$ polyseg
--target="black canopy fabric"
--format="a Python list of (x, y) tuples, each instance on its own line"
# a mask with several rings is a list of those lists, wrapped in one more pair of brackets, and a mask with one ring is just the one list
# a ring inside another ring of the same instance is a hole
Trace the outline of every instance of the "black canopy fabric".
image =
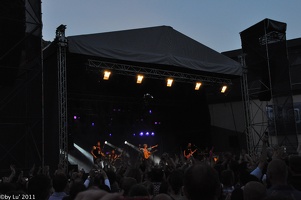
[(82, 35), (68, 37), (68, 42), (69, 52), (84, 55), (130, 62), (164, 65), (168, 66), (168, 70), (171, 70), (169, 66), (172, 66), (204, 72), (238, 76), (242, 76), (242, 66), (237, 62), (225, 56), (202, 44), (179, 32), (168, 26), (159, 26), (155, 27), (152, 27), (119, 31)]

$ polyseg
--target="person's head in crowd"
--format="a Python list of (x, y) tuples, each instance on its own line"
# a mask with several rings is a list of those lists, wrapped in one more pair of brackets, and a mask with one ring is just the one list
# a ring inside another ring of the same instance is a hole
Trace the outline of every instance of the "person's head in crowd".
[(43, 200), (45, 200), (49, 198), (51, 190), (51, 181), (49, 177), (45, 175), (41, 174), (34, 176), (30, 179), (29, 179), (27, 192), (30, 194), (34, 195), (36, 199)]
[(6, 182), (1, 182), (0, 185), (0, 194), (6, 194), (10, 192), (11, 191), (17, 190), (16, 189), (16, 185), (12, 183)]
[(154, 194), (154, 185), (151, 181), (147, 180), (142, 183), (147, 189), (150, 196), (151, 198)]
[(152, 169), (149, 174), (149, 177), (152, 182), (161, 182), (164, 178), (164, 172), (162, 168), (160, 167), (156, 167), (158, 168), (152, 168)]
[(154, 197), (152, 200), (173, 200), (172, 197), (167, 194), (163, 193), (159, 193), (161, 194), (158, 194), (155, 196)]
[(231, 196), (231, 200), (243, 200), (243, 189), (239, 187), (237, 188), (236, 188), (232, 191)]
[(75, 184), (74, 182), (70, 188), (69, 193), (68, 200), (74, 200), (77, 194), (81, 192), (86, 190), (86, 186), (81, 182), (75, 182)]
[(88, 189), (88, 190), (78, 193), (75, 199), (76, 200), (119, 200), (124, 199), (121, 193), (110, 193), (103, 190), (97, 189)]
[(289, 169), (292, 174), (295, 175), (301, 175), (301, 156), (297, 155), (292, 155), (290, 156), (289, 157), (289, 162), (288, 160), (289, 165)]
[(244, 200), (263, 200), (266, 196), (266, 187), (261, 183), (257, 181), (251, 181), (247, 183), (244, 188), (243, 191)]
[(221, 183), (222, 183), (224, 187), (229, 187), (234, 186), (235, 179), (234, 174), (234, 172), (232, 170), (228, 169), (224, 170), (221, 173), (220, 180), (221, 178)]
[(119, 192), (120, 188), (119, 184), (117, 180), (117, 175), (115, 171), (110, 169), (109, 168), (106, 172), (107, 175), (110, 182), (111, 188), (111, 192)]
[(167, 180), (162, 180), (159, 187), (159, 191), (157, 192), (162, 193), (168, 193), (168, 191), (169, 185)]
[(184, 175), (184, 179), (183, 186), (184, 193), (188, 200), (197, 200), (201, 199), (206, 200), (216, 200), (220, 196), (221, 188), (220, 182), (217, 171), (212, 167), (210, 165), (204, 164), (195, 164), (197, 165), (193, 165), (187, 169)]
[(121, 184), (121, 189), (123, 190), (123, 194), (124, 196), (128, 196), (130, 190), (133, 185), (137, 184), (137, 180), (135, 178), (129, 177), (124, 177), (123, 179), (122, 177)]
[(289, 158), (288, 162), (289, 170), (289, 176), (288, 180), (290, 185), (291, 185), (296, 189), (300, 191), (301, 191), (301, 160), (301, 156), (297, 155), (291, 155)]
[(141, 183), (142, 181), (143, 174), (139, 168), (137, 167), (132, 167), (130, 168), (126, 171), (125, 176), (134, 178), (135, 180), (136, 178), (137, 183)]
[(108, 187), (106, 187), (105, 183), (105, 179), (103, 175), (99, 172), (96, 172), (93, 179), (92, 184), (89, 186), (94, 187), (105, 190), (105, 191), (110, 192), (110, 188)]
[(66, 188), (68, 183), (68, 179), (66, 175), (63, 173), (57, 173), (53, 178), (52, 182), (53, 188), (55, 192), (64, 192)]
[(283, 196), (279, 195), (270, 195), (272, 196), (268, 196), (263, 200), (296, 200), (292, 197)]
[(259, 181), (257, 177), (251, 174), (249, 173), (251, 172), (245, 171), (241, 171), (239, 175), (239, 182), (240, 186), (244, 186), (246, 184), (251, 181)]
[(182, 170), (178, 169), (177, 169), (173, 171), (172, 171), (170, 175), (168, 176), (169, 192), (175, 194), (176, 194), (176, 195), (181, 193), (181, 191), (183, 184), (184, 172)]
[(130, 188), (129, 192), (128, 197), (142, 199), (150, 199), (150, 196), (146, 187), (146, 186), (141, 183), (138, 183), (134, 185)]
[(269, 162), (267, 169), (267, 178), (269, 182), (272, 186), (275, 185), (283, 185), (287, 183), (288, 173), (288, 169), (286, 164), (283, 160), (279, 159), (273, 159), (273, 160)]

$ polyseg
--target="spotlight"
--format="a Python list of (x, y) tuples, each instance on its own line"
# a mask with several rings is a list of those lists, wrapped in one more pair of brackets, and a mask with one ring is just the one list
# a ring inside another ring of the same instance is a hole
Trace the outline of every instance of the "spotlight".
[(75, 121), (77, 118), (77, 116), (75, 115), (73, 117)]
[(137, 83), (140, 84), (141, 84), (144, 77), (143, 75), (137, 75)]
[(125, 141), (124, 144), (127, 144), (129, 142)]
[(225, 93), (227, 89), (227, 86), (225, 85), (223, 85), (221, 89), (221, 93)]
[(153, 136), (156, 134), (153, 132), (150, 134)]
[(173, 79), (172, 78), (168, 78), (167, 81), (167, 87), (171, 87), (173, 82)]
[(109, 80), (109, 78), (111, 74), (111, 72), (106, 70), (105, 72), (104, 70), (104, 75), (103, 80)]
[(141, 133), (138, 135), (143, 136), (143, 132), (139, 132)]
[(149, 134), (149, 132), (146, 132), (147, 137)]
[(202, 84), (201, 82), (196, 82), (195, 89), (195, 90), (199, 90)]
[(107, 144), (107, 141), (103, 142), (106, 144)]

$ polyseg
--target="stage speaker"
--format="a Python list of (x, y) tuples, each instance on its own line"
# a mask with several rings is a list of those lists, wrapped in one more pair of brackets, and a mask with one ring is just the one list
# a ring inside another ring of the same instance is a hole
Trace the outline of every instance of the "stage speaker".
[(242, 49), (245, 56), (245, 62), (247, 66), (248, 71), (248, 75), (255, 75), (260, 83), (260, 91), (257, 98), (261, 101), (269, 101), (272, 97), (271, 93), (273, 93), (272, 89), (275, 82), (274, 78), (279, 72), (277, 64), (279, 60), (287, 60), (286, 47), (284, 44), (286, 44), (286, 23), (276, 21), (269, 19), (265, 19), (243, 31), (240, 33), (242, 44)]
[(1, 29), (0, 34), (0, 85), (8, 86), (13, 85), (17, 76), (21, 62), (22, 54), (23, 49), (24, 51), (24, 43), (25, 31), (26, 27), (25, 22), (26, 22), (25, 11), (25, 0), (1, 0), (0, 9), (0, 25)]

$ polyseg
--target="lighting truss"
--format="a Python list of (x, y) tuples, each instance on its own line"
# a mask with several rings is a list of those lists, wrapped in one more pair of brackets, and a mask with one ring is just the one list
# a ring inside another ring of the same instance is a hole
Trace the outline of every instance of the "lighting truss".
[(67, 40), (65, 36), (65, 31), (66, 27), (65, 25), (61, 25), (57, 28), (56, 32), (57, 50), (57, 56), (58, 78), (58, 109), (59, 117), (58, 115), (59, 121), (59, 147), (60, 149), (59, 162), (62, 166), (65, 171), (68, 172), (68, 145), (67, 112), (67, 84), (66, 77), (67, 79), (66, 70), (66, 58), (67, 44)]
[(87, 68), (89, 70), (94, 70), (105, 69), (114, 70), (114, 73), (122, 75), (133, 76), (137, 76), (137, 74), (143, 74), (146, 78), (155, 79), (165, 80), (167, 78), (172, 78), (177, 82), (193, 83), (198, 82), (222, 84), (226, 84), (231, 85), (232, 83), (231, 79), (219, 77), (201, 75), (179, 72), (171, 71), (167, 70), (151, 68), (138, 66), (129, 65), (110, 62), (97, 60), (88, 59)]

